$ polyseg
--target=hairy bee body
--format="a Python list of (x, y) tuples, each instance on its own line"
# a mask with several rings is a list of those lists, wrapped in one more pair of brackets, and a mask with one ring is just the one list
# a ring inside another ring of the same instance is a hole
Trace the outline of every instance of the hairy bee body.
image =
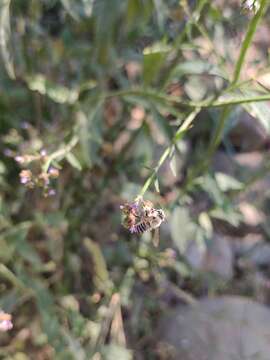
[(137, 224), (136, 224), (130, 228), (131, 233), (136, 233), (141, 234), (145, 232), (151, 228), (150, 224), (145, 221), (143, 221), (141, 222)]
[(165, 215), (162, 209), (156, 209), (152, 208), (151, 210), (147, 210), (140, 221), (131, 227), (130, 230), (132, 233), (136, 233), (141, 234), (147, 231), (157, 229), (165, 219)]
[(132, 204), (128, 203), (121, 206), (120, 207), (123, 213), (124, 217), (122, 224), (126, 228), (132, 233), (143, 234), (144, 232), (158, 228), (165, 219), (165, 215), (162, 209), (155, 209), (150, 201), (145, 201), (141, 200)]

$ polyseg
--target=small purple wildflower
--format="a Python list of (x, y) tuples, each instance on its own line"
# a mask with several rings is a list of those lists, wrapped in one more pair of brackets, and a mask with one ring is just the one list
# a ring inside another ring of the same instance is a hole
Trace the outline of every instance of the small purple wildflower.
[(0, 321), (0, 331), (4, 332), (12, 329), (13, 327), (13, 325), (11, 321), (9, 320), (2, 320), (4, 321)]
[(48, 196), (55, 196), (56, 194), (56, 193), (55, 189), (49, 189), (48, 194)]
[(47, 151), (44, 149), (43, 148), (40, 152), (40, 155), (43, 157), (47, 156)]
[(27, 184), (29, 180), (27, 177), (21, 177), (20, 180), (21, 184)]
[(19, 164), (23, 164), (25, 159), (24, 158), (23, 156), (16, 156), (15, 159), (15, 161), (19, 163)]
[(4, 155), (8, 157), (13, 157), (13, 151), (7, 148), (5, 149), (4, 150)]
[(55, 168), (51, 167), (50, 167), (48, 172), (51, 177), (56, 178), (59, 176), (59, 170)]
[(11, 320), (11, 315), (2, 311), (0, 311), (0, 331), (4, 332), (9, 330), (13, 328), (13, 324)]
[(32, 178), (32, 172), (29, 170), (22, 170), (19, 175), (20, 177), (20, 182), (23, 184), (27, 184), (31, 182)]
[(25, 130), (29, 129), (30, 125), (27, 121), (23, 121), (21, 124), (21, 128)]

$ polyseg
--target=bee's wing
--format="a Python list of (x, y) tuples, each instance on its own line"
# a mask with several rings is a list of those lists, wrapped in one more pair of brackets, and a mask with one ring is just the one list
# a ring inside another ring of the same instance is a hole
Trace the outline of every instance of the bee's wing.
[(153, 245), (156, 247), (160, 246), (159, 245), (159, 228), (157, 228), (153, 230), (153, 239), (152, 237)]

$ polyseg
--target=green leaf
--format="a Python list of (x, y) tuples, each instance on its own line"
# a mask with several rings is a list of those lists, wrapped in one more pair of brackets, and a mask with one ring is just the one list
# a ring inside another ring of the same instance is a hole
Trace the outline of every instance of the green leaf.
[(206, 95), (208, 90), (207, 87), (208, 86), (207, 82), (203, 78), (191, 75), (189, 78), (186, 82), (184, 86), (185, 91), (189, 98), (194, 101), (199, 101), (203, 99)]
[(153, 0), (154, 6), (155, 6), (157, 21), (160, 29), (164, 31), (165, 22), (168, 15), (168, 9), (166, 5), (163, 0)]
[(15, 244), (8, 243), (1, 235), (0, 238), (0, 250), (1, 248), (0, 255), (0, 261), (4, 263), (6, 263), (11, 260), (13, 255), (15, 251)]
[(94, 281), (96, 286), (99, 290), (104, 292), (106, 293), (110, 293), (112, 285), (111, 281), (110, 280), (109, 275), (104, 257), (98, 243), (95, 242), (88, 238), (84, 238), (84, 246), (91, 256), (94, 266)]
[(203, 75), (205, 74), (217, 76), (221, 77), (226, 78), (226, 76), (224, 72), (218, 67), (214, 65), (207, 61), (197, 60), (190, 60), (192, 61), (187, 61), (181, 63), (175, 67), (171, 74), (171, 80), (174, 79), (178, 79), (185, 75)]
[(224, 196), (225, 196), (221, 190), (218, 186), (216, 179), (215, 179), (209, 174), (204, 175), (206, 176), (202, 176), (196, 179), (195, 183), (199, 185), (211, 198), (214, 202), (218, 206), (222, 207), (224, 203)]
[(134, 28), (142, 27), (146, 23), (153, 12), (153, 6), (152, 1), (132, 0), (128, 0), (127, 8), (126, 11), (125, 15), (125, 19), (127, 26), (127, 27), (130, 31)]
[(15, 79), (15, 74), (12, 56), (10, 48), (11, 48), (10, 43), (11, 34), (10, 27), (10, 0), (2, 0), (0, 4), (0, 43), (2, 56), (5, 67), (7, 72), (10, 77), (10, 78)]
[(174, 152), (171, 157), (169, 163), (170, 168), (174, 176), (177, 177), (178, 172), (177, 167), (177, 157), (175, 153), (176, 152)]
[(80, 21), (81, 16), (91, 16), (93, 10), (94, 0), (61, 0), (61, 2), (63, 6), (67, 12), (75, 21)]
[(160, 190), (159, 181), (157, 177), (154, 183), (155, 188), (158, 193), (160, 193)]
[(74, 2), (71, 0), (61, 0), (61, 2), (63, 6), (67, 12), (74, 20), (79, 21), (80, 19), (80, 17), (78, 13), (77, 8), (75, 10)]
[(114, 359), (121, 360), (131, 360), (133, 359), (132, 352), (129, 350), (125, 348), (112, 344), (111, 345), (105, 346), (104, 347), (102, 350), (102, 355), (103, 355), (102, 359), (107, 360), (116, 360)]
[(143, 76), (144, 84), (147, 86), (151, 84), (151, 83), (156, 77), (163, 64), (169, 49), (166, 45), (159, 43), (156, 44), (150, 47), (145, 48), (143, 54)]
[(121, 283), (120, 289), (121, 299), (121, 304), (124, 306), (128, 306), (130, 303), (130, 298), (132, 295), (132, 291), (135, 281), (135, 272), (133, 268), (131, 266), (126, 272)]
[(170, 222), (170, 226), (172, 238), (175, 244), (181, 253), (184, 253), (186, 249), (189, 242), (196, 239), (196, 233), (197, 229), (196, 224), (193, 223), (190, 217), (187, 209), (183, 207), (176, 207), (173, 212), (171, 218)]
[(71, 166), (80, 171), (82, 170), (82, 167), (79, 161), (76, 156), (72, 153), (68, 153), (66, 156), (67, 161), (69, 162)]
[(32, 279), (26, 274), (24, 274), (29, 288), (33, 289), (35, 296), (38, 309), (42, 319), (42, 326), (47, 336), (49, 342), (53, 347), (55, 351), (57, 358), (62, 359), (71, 359), (70, 354), (67, 338), (63, 334), (63, 330), (58, 318), (56, 311), (56, 306), (54, 298), (48, 289), (44, 285), (40, 280)]
[(2, 238), (5, 242), (10, 245), (12, 252), (12, 247), (14, 247), (16, 251), (22, 258), (26, 260), (30, 263), (35, 266), (41, 266), (42, 263), (39, 257), (34, 248), (27, 240), (27, 236), (31, 222), (23, 222), (9, 229), (1, 234), (0, 239)]
[(270, 108), (269, 103), (265, 102), (258, 102), (256, 103), (244, 104), (243, 106), (245, 109), (247, 111), (260, 122), (260, 123), (267, 132), (269, 135), (270, 131)]
[(198, 221), (200, 225), (204, 230), (208, 238), (211, 238), (213, 234), (213, 226), (210, 218), (208, 213), (206, 212), (201, 212), (199, 216)]
[(210, 211), (209, 214), (211, 217), (228, 222), (230, 224), (233, 226), (237, 227), (243, 219), (243, 216), (238, 212), (237, 212), (232, 206), (227, 209), (220, 208), (216, 208)]
[(87, 358), (86, 354), (83, 347), (82, 346), (79, 339), (77, 339), (70, 334), (66, 329), (62, 328), (61, 334), (63, 335), (67, 343), (67, 345), (71, 354), (73, 355), (74, 359), (79, 360), (86, 360)]
[(79, 93), (77, 89), (70, 89), (64, 86), (57, 84), (51, 82), (46, 79), (44, 75), (40, 74), (36, 74), (31, 76), (27, 76), (26, 79), (28, 85), (31, 90), (39, 92), (41, 95), (45, 95), (49, 97), (49, 98), (57, 103), (64, 104), (64, 103), (73, 104), (77, 101)]
[(224, 192), (232, 190), (239, 190), (243, 189), (243, 183), (242, 183), (236, 179), (226, 174), (220, 172), (216, 172), (218, 173), (215, 173), (215, 176), (219, 189)]
[(117, 32), (121, 24), (120, 17), (123, 10), (126, 7), (127, 3), (119, 0), (102, 1), (95, 1), (93, 8), (93, 13), (95, 21), (95, 41), (96, 61), (97, 65), (102, 66), (107, 69), (114, 63), (115, 54), (113, 50), (115, 45), (114, 40), (114, 36)]
[(169, 142), (173, 138), (174, 132), (173, 128), (168, 121), (166, 117), (161, 115), (155, 108), (154, 106), (152, 107), (151, 108), (151, 112), (153, 116), (153, 119), (164, 135), (167, 139)]
[(85, 111), (82, 110), (77, 113), (77, 120), (78, 128), (77, 126), (79, 140), (81, 147), (83, 160), (88, 167), (91, 167), (99, 161), (98, 152), (102, 143), (102, 133), (103, 129), (102, 116), (102, 102), (95, 104), (87, 116)]

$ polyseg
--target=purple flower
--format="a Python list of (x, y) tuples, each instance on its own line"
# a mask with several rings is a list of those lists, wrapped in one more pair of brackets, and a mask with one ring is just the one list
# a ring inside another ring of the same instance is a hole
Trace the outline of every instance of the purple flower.
[(13, 153), (10, 149), (6, 148), (5, 150), (4, 148), (4, 155), (8, 157), (13, 157)]
[(29, 178), (27, 177), (23, 177), (23, 175), (20, 179), (21, 184), (27, 184), (29, 182)]
[(20, 180), (21, 184), (27, 184), (31, 182), (32, 178), (32, 172), (29, 170), (22, 170), (19, 175), (20, 176)]
[(30, 126), (28, 122), (27, 121), (23, 121), (21, 124), (21, 128), (27, 130), (29, 127)]
[(22, 156), (16, 156), (15, 159), (15, 161), (19, 163), (20, 164), (24, 163), (24, 157)]
[(54, 189), (50, 189), (48, 192), (48, 196), (55, 196), (56, 195), (56, 191)]
[(11, 320), (12, 316), (11, 315), (0, 310), (0, 331), (4, 332), (9, 330), (12, 329), (13, 325)]
[(40, 152), (40, 154), (43, 158), (44, 157), (47, 155), (47, 151), (44, 149), (43, 148)]
[(3, 320), (1, 321), (0, 322), (0, 331), (4, 332), (12, 329), (13, 328), (13, 324), (12, 324), (11, 320)]
[(59, 175), (59, 170), (53, 167), (50, 167), (48, 173), (52, 176), (50, 177), (57, 178)]

